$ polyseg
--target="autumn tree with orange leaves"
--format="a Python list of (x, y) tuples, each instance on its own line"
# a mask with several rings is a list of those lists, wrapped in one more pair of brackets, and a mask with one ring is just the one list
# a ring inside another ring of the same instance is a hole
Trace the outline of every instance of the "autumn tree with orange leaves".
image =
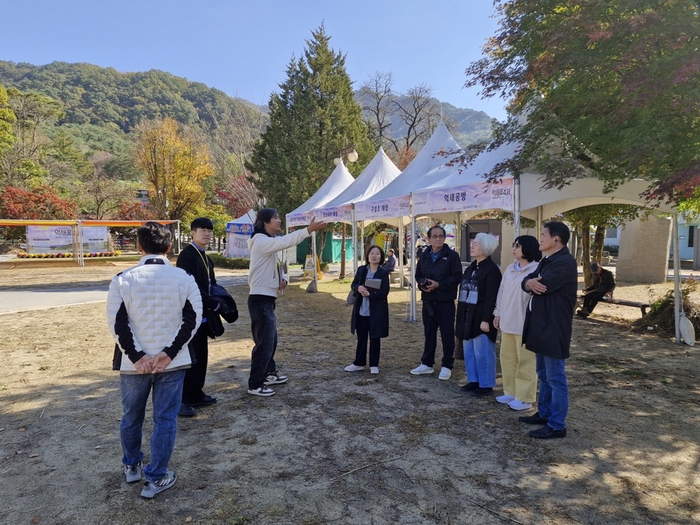
[(179, 220), (188, 212), (204, 202), (205, 192), (201, 184), (215, 173), (208, 147), (196, 139), (192, 133), (180, 129), (178, 123), (171, 118), (161, 121), (141, 123), (138, 127), (139, 137), (136, 148), (135, 165), (145, 173), (144, 179), (149, 193), (149, 198), (155, 210), (157, 218)]

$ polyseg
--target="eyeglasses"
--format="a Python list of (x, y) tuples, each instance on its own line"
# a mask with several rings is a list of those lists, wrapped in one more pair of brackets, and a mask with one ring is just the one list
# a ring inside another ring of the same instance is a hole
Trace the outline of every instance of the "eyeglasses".
[(518, 242), (514, 242), (512, 245), (513, 248), (517, 248), (521, 246)]
[(438, 239), (445, 238), (445, 235), (431, 235), (430, 239), (431, 238), (434, 239)]

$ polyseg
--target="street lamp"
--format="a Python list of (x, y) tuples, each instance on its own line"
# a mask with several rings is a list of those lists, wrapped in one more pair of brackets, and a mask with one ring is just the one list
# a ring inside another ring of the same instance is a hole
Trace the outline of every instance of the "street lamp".
[(338, 154), (338, 157), (334, 158), (334, 165), (338, 165), (342, 160), (345, 164), (346, 161), (351, 162), (355, 162), (358, 160), (359, 156), (355, 149), (355, 145), (348, 146), (346, 141), (346, 147), (340, 150)]

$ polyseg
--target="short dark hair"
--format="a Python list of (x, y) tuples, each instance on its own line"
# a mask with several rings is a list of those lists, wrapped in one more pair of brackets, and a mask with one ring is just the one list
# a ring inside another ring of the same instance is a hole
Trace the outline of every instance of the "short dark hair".
[(596, 262), (592, 262), (590, 265), (590, 270), (594, 273), (596, 273), (597, 272), (599, 268), (599, 264)]
[(385, 254), (381, 247), (380, 247), (376, 245), (371, 245), (366, 251), (365, 256), (365, 260), (369, 261), (368, 260), (370, 251), (375, 248), (377, 248), (380, 252), (381, 256), (379, 264), (380, 266), (384, 264), (385, 260)]
[(172, 235), (170, 231), (167, 227), (156, 222), (148, 222), (137, 229), (137, 238), (140, 248), (147, 254), (157, 254), (161, 255), (167, 253), (172, 241)]
[(430, 238), (432, 233), (432, 230), (438, 228), (436, 229), (440, 229), (445, 237), (446, 237), (446, 232), (444, 228), (442, 226), (438, 225), (434, 225), (428, 230), (427, 234), (428, 238)]
[(527, 235), (523, 235), (516, 238), (514, 242), (520, 245), (523, 256), (528, 262), (536, 261), (540, 261), (542, 257), (542, 253), (539, 249), (539, 241), (533, 236)]
[(270, 222), (275, 216), (279, 216), (278, 210), (271, 208), (262, 208), (257, 212), (256, 219), (254, 224), (253, 233), (265, 233), (265, 224)]
[(563, 245), (567, 245), (570, 238), (570, 231), (567, 225), (562, 222), (558, 221), (553, 221), (546, 223), (543, 227), (543, 229), (547, 229), (551, 237), (559, 237), (559, 238)]
[(214, 230), (214, 225), (212, 220), (208, 218), (204, 217), (200, 217), (195, 219), (191, 222), (190, 229), (192, 231), (201, 228), (210, 230)]

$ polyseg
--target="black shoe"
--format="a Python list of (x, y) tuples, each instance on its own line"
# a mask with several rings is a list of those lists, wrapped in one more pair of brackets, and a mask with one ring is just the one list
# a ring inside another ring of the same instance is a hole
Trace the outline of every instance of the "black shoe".
[(478, 382), (469, 382), (466, 384), (459, 388), (461, 391), (466, 392), (474, 391), (479, 387)]
[(191, 417), (195, 415), (196, 413), (195, 409), (191, 406), (183, 403), (181, 403), (180, 408), (178, 414), (178, 416), (183, 417)]
[(472, 397), (482, 397), (486, 396), (494, 394), (493, 393), (493, 388), (489, 387), (477, 387), (471, 394)]
[(519, 421), (527, 424), (538, 425), (545, 425), (549, 422), (547, 419), (540, 417), (539, 412), (537, 412), (530, 416), (522, 416), (518, 418)]
[(559, 430), (553, 430), (549, 425), (545, 425), (539, 429), (531, 431), (528, 433), (530, 437), (537, 439), (545, 439), (562, 438), (566, 437), (567, 433), (566, 428)]
[(216, 403), (217, 399), (211, 396), (205, 395), (197, 401), (187, 404), (191, 407), (203, 407), (212, 405)]
[(590, 311), (589, 313), (584, 307), (576, 312), (579, 316), (585, 319), (590, 315)]

